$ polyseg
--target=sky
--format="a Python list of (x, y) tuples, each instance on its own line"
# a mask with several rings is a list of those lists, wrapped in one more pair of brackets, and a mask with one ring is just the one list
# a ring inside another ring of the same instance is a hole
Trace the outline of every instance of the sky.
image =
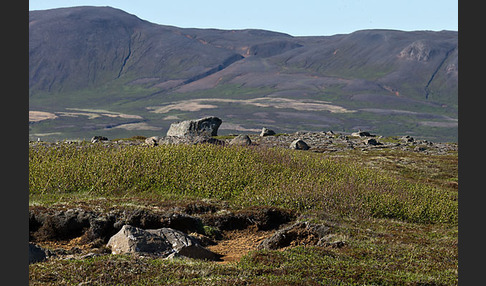
[(40, 10), (64, 7), (83, 6), (109, 6), (123, 10), (140, 18), (158, 24), (175, 26), (183, 28), (251, 29), (262, 29), (285, 33), (295, 36), (324, 36), (349, 33), (359, 30), (368, 29), (391, 29), (408, 31), (417, 30), (430, 30), (434, 31), (447, 30), (458, 31), (458, 0), (408, 0), (404, 1), (392, 0), (302, 0), (293, 1), (285, 0), (247, 0), (241, 1), (219, 0), (121, 0), (115, 1), (105, 0), (29, 0), (29, 10)]

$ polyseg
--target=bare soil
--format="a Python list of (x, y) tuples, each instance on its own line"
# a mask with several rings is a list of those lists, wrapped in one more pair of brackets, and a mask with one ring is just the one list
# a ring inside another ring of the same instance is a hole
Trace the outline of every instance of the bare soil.
[(262, 240), (271, 236), (275, 231), (259, 231), (255, 228), (248, 228), (243, 230), (239, 230), (223, 231), (223, 240), (218, 241), (216, 245), (209, 246), (205, 247), (214, 252), (223, 255), (221, 258), (223, 260), (217, 263), (225, 264), (238, 261), (245, 255), (250, 251), (255, 250)]

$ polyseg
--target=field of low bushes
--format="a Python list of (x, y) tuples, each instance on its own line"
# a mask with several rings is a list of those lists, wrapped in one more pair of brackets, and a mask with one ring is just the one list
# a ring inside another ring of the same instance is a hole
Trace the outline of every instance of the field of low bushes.
[(161, 202), (165, 204), (188, 201), (209, 201), (224, 204), (230, 211), (258, 206), (274, 206), (295, 211), (300, 218), (333, 225), (333, 236), (346, 243), (340, 248), (309, 246), (299, 246), (281, 250), (252, 250), (237, 261), (226, 264), (185, 259), (167, 260), (155, 258), (112, 255), (70, 260), (54, 259), (29, 265), (29, 285), (305, 285), (458, 285), (458, 219), (457, 152), (444, 155), (434, 155), (394, 150), (379, 149), (365, 152), (354, 150), (329, 154), (273, 148), (202, 145), (172, 145), (149, 147), (140, 145), (94, 144), (84, 142), (73, 144), (30, 144), (29, 149), (29, 202), (31, 207), (70, 206), (131, 201), (135, 204)]
[(431, 223), (442, 222), (457, 223), (457, 192), (444, 191), (425, 184), (417, 183), (387, 175), (385, 171), (375, 170), (353, 162), (342, 162), (320, 154), (279, 149), (213, 146), (209, 145), (195, 145), (161, 146), (154, 148), (135, 146), (62, 144), (54, 147), (42, 146), (31, 147), (29, 151), (29, 183), (31, 199), (44, 195), (59, 196), (80, 195), (90, 197), (164, 196), (218, 199), (227, 201), (236, 206), (267, 205), (289, 208), (299, 211), (318, 210), (338, 215), (358, 218), (369, 217), (398, 219), (410, 222)]

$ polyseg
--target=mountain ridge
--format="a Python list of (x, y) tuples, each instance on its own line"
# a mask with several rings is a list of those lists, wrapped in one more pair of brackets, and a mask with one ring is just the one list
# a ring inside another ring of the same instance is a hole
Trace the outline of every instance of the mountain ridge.
[[(457, 31), (432, 31), (365, 30), (330, 36), (295, 37), (287, 34), (256, 29), (234, 30), (183, 28), (154, 24), (115, 8), (83, 6), (29, 12), (29, 110), (53, 113), (57, 118), (38, 121), (31, 120), (29, 131), (32, 137), (47, 133), (62, 133), (45, 138), (63, 137), (91, 137), (87, 134), (105, 133), (121, 136), (158, 132), (162, 135), (173, 121), (201, 117), (210, 113), (217, 115), (231, 126), (239, 125), (239, 129), (222, 129), (231, 132), (257, 128), (263, 125), (275, 126), (284, 132), (303, 130), (313, 131), (327, 129), (352, 130), (358, 128), (370, 129), (385, 135), (409, 133), (415, 137), (443, 141), (457, 141), (458, 61)], [(300, 110), (288, 105), (248, 102), (256, 98), (265, 98), (280, 102), (331, 104), (354, 112), (338, 115), (326, 110), (306, 109)], [(90, 116), (69, 111), (69, 107), (90, 110), (102, 109), (117, 113), (142, 117), (138, 122), (125, 122), (123, 116), (111, 117), (94, 112)], [(140, 129), (114, 129), (109, 127), (136, 123), (145, 127)], [(157, 106), (169, 111), (165, 113), (154, 113)], [(410, 112), (425, 114), (427, 118), (412, 116)], [(400, 110), (391, 116), (389, 110)], [(316, 120), (308, 120), (313, 114)], [(213, 99), (210, 104), (202, 102)]]

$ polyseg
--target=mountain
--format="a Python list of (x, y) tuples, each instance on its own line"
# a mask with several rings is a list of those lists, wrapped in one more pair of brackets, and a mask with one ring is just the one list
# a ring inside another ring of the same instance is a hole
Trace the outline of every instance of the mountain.
[(163, 135), (174, 121), (213, 115), (224, 119), (219, 133), (256, 132), (264, 126), (280, 132), (340, 130), (352, 132), (361, 129), (384, 135), (411, 135), (418, 138), (440, 141), (457, 141), (458, 105), (458, 33), (454, 31), (425, 31), (365, 30), (330, 36), (300, 37), (264, 30), (238, 30), (192, 29), (154, 24), (120, 10), (109, 7), (74, 7), (29, 12), (29, 132), (31, 138), (53, 139), (72, 138), (89, 138), (94, 135), (103, 135), (112, 138), (119, 137)]

